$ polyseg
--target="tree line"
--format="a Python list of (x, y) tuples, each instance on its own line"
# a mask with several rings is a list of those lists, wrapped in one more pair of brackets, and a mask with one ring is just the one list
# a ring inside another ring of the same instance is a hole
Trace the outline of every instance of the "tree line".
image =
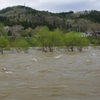
[(3, 28), (3, 23), (2, 25), (1, 23), (0, 26), (1, 27), (0, 30), (0, 51), (3, 55), (4, 51), (5, 48), (6, 50), (11, 48), (15, 48), (17, 52), (22, 52), (20, 51), (28, 52), (29, 47), (41, 47), (41, 50), (45, 52), (52, 52), (56, 49), (54, 48), (58, 48), (59, 51), (59, 48), (67, 47), (65, 48), (69, 51), (74, 51), (74, 49), (77, 49), (78, 51), (82, 51), (83, 47), (89, 46), (92, 42), (95, 45), (100, 45), (100, 44), (99, 40), (94, 39), (90, 41), (90, 39), (89, 39), (83, 35), (79, 32), (72, 31), (67, 33), (65, 33), (61, 30), (60, 29), (56, 29), (53, 31), (52, 31), (46, 26), (39, 27), (39, 28), (33, 31), (34, 30), (25, 30), (21, 31), (20, 35), (15, 38), (9, 37)]

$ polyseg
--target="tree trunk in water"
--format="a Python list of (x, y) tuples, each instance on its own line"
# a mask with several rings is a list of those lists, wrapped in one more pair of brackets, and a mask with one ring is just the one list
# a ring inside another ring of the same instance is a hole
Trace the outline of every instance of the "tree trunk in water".
[(81, 52), (82, 52), (82, 48), (80, 47), (77, 49)]
[(53, 48), (51, 47), (49, 47), (49, 51), (52, 52), (53, 52)]
[(71, 48), (70, 48), (72, 52), (74, 51), (72, 46)]
[(3, 55), (3, 48), (1, 48), (1, 52)]
[(41, 49), (45, 52), (47, 52), (47, 47), (42, 46), (44, 47)]

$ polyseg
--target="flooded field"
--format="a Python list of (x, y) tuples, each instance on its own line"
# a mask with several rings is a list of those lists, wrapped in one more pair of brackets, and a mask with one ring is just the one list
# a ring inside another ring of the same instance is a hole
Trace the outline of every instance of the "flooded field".
[(87, 49), (82, 51), (84, 52), (75, 52), (59, 51), (51, 53), (44, 53), (41, 51), (34, 50), (30, 50), (29, 53), (11, 53), (3, 54), (5, 55), (0, 54), (0, 100), (100, 100), (100, 50), (96, 50), (92, 49), (91, 50)]

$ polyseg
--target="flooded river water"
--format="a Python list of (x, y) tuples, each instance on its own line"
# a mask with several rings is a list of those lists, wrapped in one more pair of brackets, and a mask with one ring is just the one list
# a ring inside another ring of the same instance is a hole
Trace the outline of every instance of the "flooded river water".
[(100, 100), (100, 50), (96, 50), (92, 49), (91, 50), (87, 49), (82, 52), (71, 52), (59, 51), (51, 53), (44, 53), (41, 51), (34, 50), (30, 50), (29, 53), (15, 53), (3, 54), (5, 55), (0, 54), (0, 100)]

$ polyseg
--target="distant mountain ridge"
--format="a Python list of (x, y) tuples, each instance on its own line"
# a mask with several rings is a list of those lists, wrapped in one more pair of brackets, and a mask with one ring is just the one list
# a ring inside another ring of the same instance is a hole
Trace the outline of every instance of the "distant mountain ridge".
[[(42, 26), (46, 25), (47, 26), (52, 30), (56, 28), (60, 28), (64, 30), (78, 30), (79, 26), (79, 25), (84, 24), (85, 26), (86, 22), (90, 23), (93, 22), (100, 23), (100, 18), (99, 20), (100, 12), (100, 11), (93, 10), (91, 11), (83, 11), (75, 13), (72, 11), (66, 12), (54, 13), (46, 11), (41, 11), (33, 9), (30, 7), (29, 7), (18, 5), (19, 6), (8, 7), (4, 9), (0, 10), (0, 22), (2, 22), (5, 26), (22, 25), (26, 30), (29, 27), (33, 28), (33, 29), (37, 27), (38, 26)], [(86, 29), (82, 27), (84, 26), (80, 26), (82, 32), (83, 31), (85, 30)]]

